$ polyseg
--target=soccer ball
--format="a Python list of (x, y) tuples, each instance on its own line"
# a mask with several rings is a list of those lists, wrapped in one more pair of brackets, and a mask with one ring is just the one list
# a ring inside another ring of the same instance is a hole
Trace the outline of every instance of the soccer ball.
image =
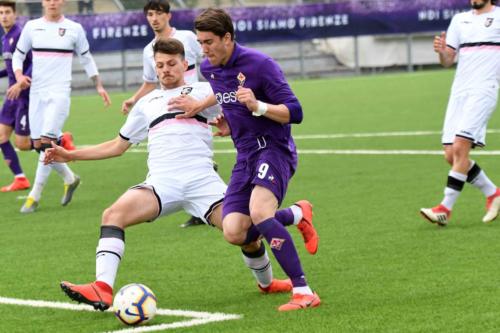
[(157, 300), (152, 291), (145, 285), (135, 283), (133, 284), (129, 284), (121, 288), (114, 297), (113, 306), (114, 313), (121, 322), (127, 325), (138, 325), (150, 321), (155, 315), (157, 308), (156, 309)]

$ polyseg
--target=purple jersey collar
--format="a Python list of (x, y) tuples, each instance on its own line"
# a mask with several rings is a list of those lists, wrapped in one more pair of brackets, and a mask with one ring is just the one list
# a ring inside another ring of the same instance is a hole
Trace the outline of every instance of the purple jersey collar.
[(233, 67), (236, 60), (241, 52), (241, 47), (238, 43), (234, 42), (234, 48), (232, 53), (231, 56), (228, 61), (223, 67)]

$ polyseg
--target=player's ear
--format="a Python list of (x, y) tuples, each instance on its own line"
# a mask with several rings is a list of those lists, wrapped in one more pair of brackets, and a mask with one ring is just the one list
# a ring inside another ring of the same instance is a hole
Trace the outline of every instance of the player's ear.
[(188, 62), (184, 59), (183, 61), (184, 71), (187, 71), (188, 67)]

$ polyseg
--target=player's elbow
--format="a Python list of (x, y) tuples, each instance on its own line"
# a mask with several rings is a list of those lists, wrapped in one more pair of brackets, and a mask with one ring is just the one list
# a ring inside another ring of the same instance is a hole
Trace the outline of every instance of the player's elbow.
[(303, 119), (303, 115), (302, 108), (299, 102), (295, 101), (296, 102), (287, 103), (285, 104), (289, 111), (290, 115), (289, 119), (289, 123), (294, 124), (299, 124), (301, 123)]

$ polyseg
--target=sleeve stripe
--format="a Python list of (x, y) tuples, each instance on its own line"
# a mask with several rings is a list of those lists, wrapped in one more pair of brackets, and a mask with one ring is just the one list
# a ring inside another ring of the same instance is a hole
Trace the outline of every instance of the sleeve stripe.
[(126, 137), (120, 133), (119, 132), (119, 136), (123, 139), (127, 141), (130, 141), (130, 138)]
[(456, 50), (456, 48), (448, 44), (447, 43), (447, 47), (452, 48), (450, 49)]
[(80, 54), (82, 55), (82, 56), (88, 53), (89, 51), (89, 49), (87, 50)]
[(17, 50), (24, 55), (27, 53), (23, 51), (17, 47), (16, 48)]

